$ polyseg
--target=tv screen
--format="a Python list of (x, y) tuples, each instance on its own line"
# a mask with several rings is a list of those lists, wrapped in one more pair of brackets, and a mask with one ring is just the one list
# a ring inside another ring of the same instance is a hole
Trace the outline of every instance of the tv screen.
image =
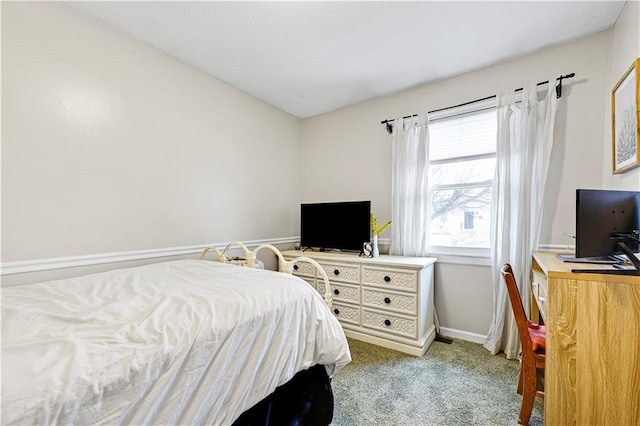
[(370, 223), (371, 201), (352, 201), (344, 202), (301, 204), (301, 245), (303, 249), (310, 248), (335, 249), (353, 251), (360, 251), (364, 242), (370, 241)]
[(618, 236), (632, 233), (640, 228), (640, 192), (633, 191), (601, 190), (580, 189), (576, 190), (576, 257), (599, 257), (619, 254), (625, 252), (617, 242), (624, 242), (633, 253), (640, 250), (638, 242), (630, 238), (615, 238)]

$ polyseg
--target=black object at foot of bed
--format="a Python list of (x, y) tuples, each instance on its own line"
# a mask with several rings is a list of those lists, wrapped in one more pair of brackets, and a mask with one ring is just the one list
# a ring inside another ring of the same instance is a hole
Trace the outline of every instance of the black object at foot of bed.
[(300, 425), (319, 426), (325, 426), (330, 424), (333, 418), (334, 402), (332, 389), (330, 380), (323, 365), (316, 365), (306, 370), (299, 372), (288, 382), (278, 387), (273, 393), (245, 412), (234, 422), (232, 426), (296, 426)]

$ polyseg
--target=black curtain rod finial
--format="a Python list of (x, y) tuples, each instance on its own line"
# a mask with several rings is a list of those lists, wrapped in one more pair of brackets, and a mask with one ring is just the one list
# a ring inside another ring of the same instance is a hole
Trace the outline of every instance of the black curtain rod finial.
[(558, 85), (556, 87), (556, 98), (561, 98), (562, 94), (562, 80), (564, 79), (573, 78), (575, 75), (575, 73), (571, 73), (563, 76), (560, 76), (557, 80), (559, 81)]
[(392, 134), (393, 130), (393, 125), (389, 122), (387, 122), (386, 125), (386, 131), (390, 134)]

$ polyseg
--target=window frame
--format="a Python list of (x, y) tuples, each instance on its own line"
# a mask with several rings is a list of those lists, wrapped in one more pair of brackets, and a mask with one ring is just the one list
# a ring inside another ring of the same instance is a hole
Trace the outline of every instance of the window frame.
[[(457, 263), (486, 264), (491, 255), (491, 240), (488, 247), (471, 247), (430, 245), (429, 252), (436, 255), (446, 263)], [(491, 110), (497, 111), (496, 97), (490, 99), (486, 99), (441, 111), (435, 112), (429, 115), (429, 123), (450, 119), (461, 116)], [(472, 188), (489, 187), (493, 188), (494, 178), (488, 180), (466, 183), (430, 185), (429, 192), (430, 204), (432, 200), (432, 195), (434, 191), (440, 191), (450, 189), (465, 189)], [(497, 143), (496, 148), (492, 153), (454, 157), (429, 161), (428, 165), (429, 169), (434, 165), (449, 164), (484, 159), (497, 158)], [(430, 223), (430, 234), (432, 224)]]

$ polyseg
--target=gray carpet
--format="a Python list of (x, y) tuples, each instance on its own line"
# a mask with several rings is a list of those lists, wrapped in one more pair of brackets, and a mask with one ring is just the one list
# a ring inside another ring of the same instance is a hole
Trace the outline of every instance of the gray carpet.
[[(349, 339), (353, 361), (347, 367), (335, 374), (332, 382), (335, 398), (334, 426), (369, 425), (516, 425), (522, 399), (516, 392), (520, 364), (516, 361), (508, 360), (502, 355), (493, 356), (479, 344), (456, 340), (451, 344), (433, 342), (424, 357), (415, 357), (395, 351), (355, 340)], [(537, 397), (529, 425), (542, 426), (543, 400)]]

